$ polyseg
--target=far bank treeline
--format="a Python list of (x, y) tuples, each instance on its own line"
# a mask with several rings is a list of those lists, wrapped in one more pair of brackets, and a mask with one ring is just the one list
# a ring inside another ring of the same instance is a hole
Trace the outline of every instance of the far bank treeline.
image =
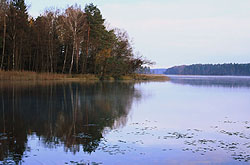
[(41, 15), (35, 19), (29, 16), (27, 10), (27, 6), (23, 0), (1, 0), (0, 9), (0, 70), (6, 70), (43, 72), (60, 73), (70, 73), (94, 74), (102, 76), (110, 75), (114, 77), (133, 73), (144, 64), (151, 62), (135, 56), (129, 39), (127, 33), (118, 29), (108, 29), (105, 25), (105, 21), (99, 9), (95, 5), (91, 4), (86, 5), (84, 9), (77, 5), (72, 6), (63, 11), (57, 10), (47, 10)]
[(170, 74), (181, 75), (226, 75), (245, 76), (250, 76), (250, 64), (193, 64), (195, 65), (190, 65), (176, 66), (168, 69), (163, 73), (167, 74), (172, 75)]

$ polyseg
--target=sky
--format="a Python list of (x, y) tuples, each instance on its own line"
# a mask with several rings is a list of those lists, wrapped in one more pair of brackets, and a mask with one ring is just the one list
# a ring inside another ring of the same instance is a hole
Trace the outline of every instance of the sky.
[(63, 9), (70, 5), (79, 4), (83, 8), (88, 3), (93, 3), (98, 6), (106, 20), (107, 25), (112, 28), (119, 28), (127, 31), (132, 41), (136, 52), (138, 52), (147, 59), (155, 62), (154, 68), (166, 68), (179, 65), (184, 65), (202, 63), (200, 64), (237, 63), (250, 63), (250, 0), (97, 0), (93, 1), (87, 0), (26, 0), (26, 4), (30, 5), (29, 12), (33, 17), (40, 15), (47, 8), (53, 7)]

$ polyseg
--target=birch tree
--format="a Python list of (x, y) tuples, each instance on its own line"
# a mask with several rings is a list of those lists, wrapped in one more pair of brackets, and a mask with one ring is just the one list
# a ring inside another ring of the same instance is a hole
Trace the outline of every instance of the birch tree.
[(66, 9), (65, 13), (63, 18), (64, 26), (68, 33), (71, 34), (72, 38), (73, 45), (71, 58), (71, 62), (69, 71), (70, 75), (72, 72), (74, 61), (75, 58), (76, 60), (76, 73), (80, 72), (79, 71), (79, 63), (80, 49), (80, 45), (84, 40), (84, 34), (86, 30), (87, 26), (86, 15), (81, 9), (79, 6), (75, 5), (74, 7), (72, 6)]

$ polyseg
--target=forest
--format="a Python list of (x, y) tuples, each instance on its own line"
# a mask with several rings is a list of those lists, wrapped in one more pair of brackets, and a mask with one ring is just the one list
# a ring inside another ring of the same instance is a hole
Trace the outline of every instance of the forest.
[(130, 40), (126, 31), (118, 29), (111, 29), (106, 26), (106, 22), (97, 6), (91, 3), (86, 5), (83, 10), (79, 5), (70, 6), (64, 10), (54, 9), (45, 10), (43, 14), (35, 18), (29, 15), (27, 5), (24, 0), (1, 0), (0, 7), (0, 70), (9, 71), (22, 71), (43, 72), (56, 73), (79, 74), (94, 74), (102, 77), (107, 75), (115, 77), (133, 73), (144, 65), (151, 63), (140, 56), (135, 54)]
[(176, 66), (168, 69), (163, 73), (167, 74), (184, 75), (226, 75), (245, 76), (250, 76), (250, 64), (234, 64), (230, 63), (232, 64), (196, 64), (190, 65)]

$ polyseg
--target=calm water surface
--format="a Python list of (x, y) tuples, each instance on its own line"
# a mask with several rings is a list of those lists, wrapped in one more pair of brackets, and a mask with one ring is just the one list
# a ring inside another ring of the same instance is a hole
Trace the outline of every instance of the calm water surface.
[(57, 83), (53, 82), (39, 83), (14, 83), (4, 82), (0, 83), (0, 164), (189, 164), (201, 164), (205, 163), (212, 164), (249, 164), (250, 158), (250, 78), (244, 77), (171, 76), (171, 82), (126, 83), (122, 82), (110, 83)]

